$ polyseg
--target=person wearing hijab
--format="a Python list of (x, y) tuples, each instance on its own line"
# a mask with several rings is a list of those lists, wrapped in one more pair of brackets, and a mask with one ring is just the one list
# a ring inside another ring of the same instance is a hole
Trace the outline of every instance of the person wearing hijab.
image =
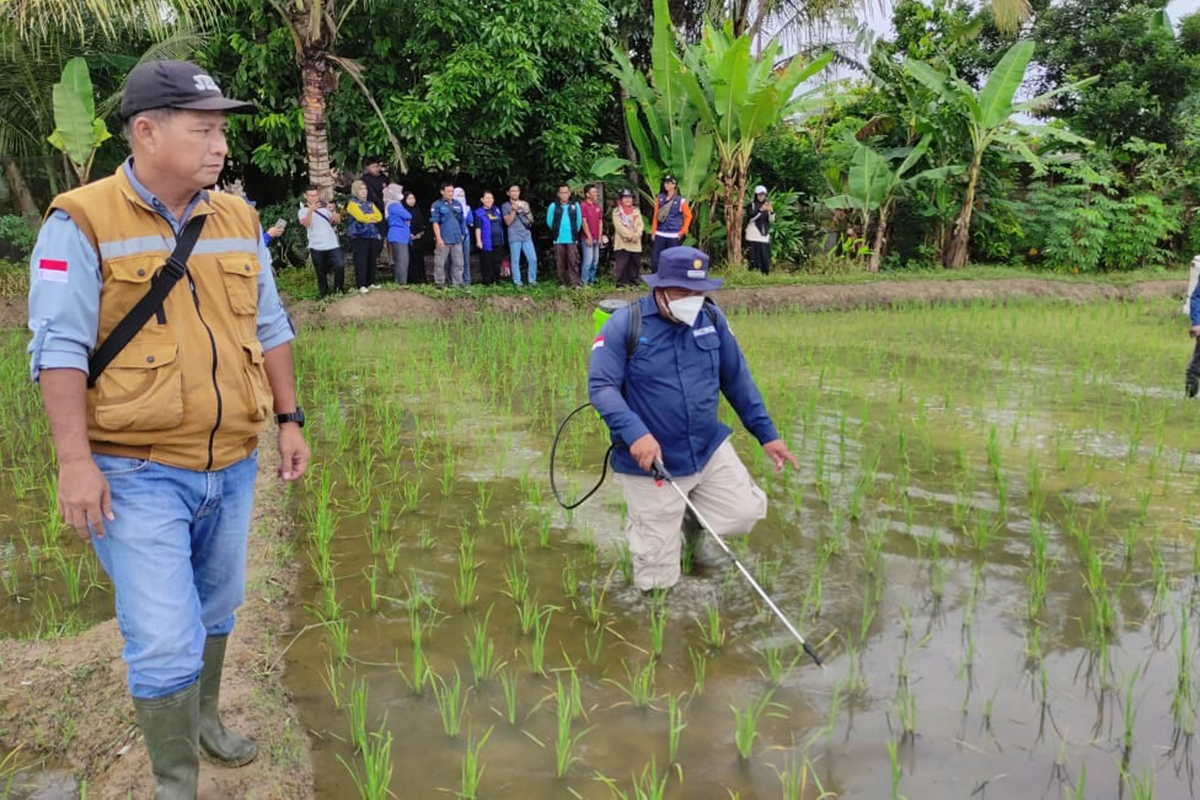
[(404, 192), (400, 185), (391, 182), (384, 190), (383, 195), (385, 207), (385, 215), (388, 225), (387, 241), (392, 255), (393, 276), (397, 285), (404, 285), (408, 283), (409, 261), (409, 247), (411, 240), (411, 224), (412, 214), (404, 204)]
[(346, 231), (350, 240), (355, 272), (356, 285), (361, 293), (366, 293), (373, 282), (372, 277), (376, 261), (382, 246), (382, 239), (378, 226), (383, 220), (382, 211), (368, 199), (368, 186), (360, 179), (352, 184), (352, 198), (347, 204), (347, 210), (351, 219)]
[(453, 198), (462, 211), (465, 228), (462, 245), (463, 255), (462, 286), (469, 286), (471, 282), (470, 254), (472, 234), (470, 230), (475, 223), (469, 206), (466, 201), (464, 188), (455, 186), (453, 192)]
[(747, 207), (745, 214), (747, 223), (744, 237), (749, 249), (749, 268), (768, 275), (770, 264), (770, 225), (775, 219), (775, 214), (765, 186), (761, 185), (755, 187), (754, 198)]
[(425, 250), (427, 224), (425, 216), (418, 203), (414, 193), (410, 191), (405, 194), (404, 204), (411, 215), (410, 228), (409, 267), (409, 284), (426, 283), (426, 277), (424, 256)]

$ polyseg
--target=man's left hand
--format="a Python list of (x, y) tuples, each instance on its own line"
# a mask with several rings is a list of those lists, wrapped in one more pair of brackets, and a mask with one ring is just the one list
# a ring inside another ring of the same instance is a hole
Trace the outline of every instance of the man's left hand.
[(1193, 338), (1200, 336), (1200, 325), (1190, 326), (1189, 334)]
[(282, 226), (273, 226), (267, 230), (267, 234), (274, 240), (279, 238), (282, 234), (284, 230)]
[(289, 482), (294, 481), (303, 476), (307, 468), (311, 455), (300, 427), (295, 423), (284, 423), (279, 427), (278, 442), (280, 457), (280, 464), (277, 471), (280, 478)]
[(782, 439), (777, 439), (763, 445), (763, 450), (765, 454), (771, 458), (774, 463), (777, 472), (781, 470), (785, 463), (790, 463), (794, 469), (799, 469), (799, 465), (798, 461), (785, 444)]

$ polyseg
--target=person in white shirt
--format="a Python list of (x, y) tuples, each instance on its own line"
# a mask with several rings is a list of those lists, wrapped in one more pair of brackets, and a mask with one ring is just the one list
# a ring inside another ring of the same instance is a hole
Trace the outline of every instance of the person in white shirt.
[(333, 291), (341, 294), (344, 290), (344, 258), (335, 226), (340, 222), (341, 218), (333, 206), (320, 199), (317, 187), (311, 185), (305, 192), (298, 214), (299, 221), (307, 230), (309, 252), (317, 277), (319, 292), (322, 299), (329, 294), (329, 273), (333, 275)]
[(765, 186), (760, 185), (755, 187), (755, 197), (748, 206), (745, 214), (747, 221), (745, 237), (749, 250), (749, 269), (768, 274), (770, 266), (770, 226), (776, 217)]

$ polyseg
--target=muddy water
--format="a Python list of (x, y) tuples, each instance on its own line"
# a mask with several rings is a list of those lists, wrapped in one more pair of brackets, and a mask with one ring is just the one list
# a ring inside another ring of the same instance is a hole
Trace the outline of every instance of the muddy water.
[[(495, 319), (399, 328), (322, 331), (300, 345), (319, 463), (295, 502), (303, 558), (314, 558), (313, 521), (322, 507), (334, 514), (335, 593), (350, 631), (347, 661), (339, 665), (317, 614), (324, 590), (311, 568), (302, 579), (286, 676), (314, 742), (319, 797), (356, 796), (346, 764), (363, 771), (349, 739), (347, 701), (357, 680), (368, 689), (366, 727), (391, 732), (391, 789), (400, 797), (428, 798), (458, 791), (468, 732), (492, 731), (483, 751), (482, 797), (611, 797), (603, 776), (633, 795), (630, 778), (654, 761), (671, 797), (777, 797), (789, 765), (804, 773), (809, 798), (821, 787), (842, 797), (1123, 797), (1150, 785), (1159, 798), (1191, 795), (1194, 711), (1196, 514), (1190, 510), (1200, 468), (1193, 410), (1176, 393), (1189, 346), (1169, 302), (1161, 305), (1070, 308), (1043, 304), (842, 314), (739, 316), (732, 321), (780, 428), (803, 463), (800, 472), (773, 475), (744, 431), (733, 442), (771, 497), (770, 513), (745, 544), (745, 559), (827, 660), (822, 671), (803, 658), (773, 678), (765, 652), (781, 648), (785, 664), (795, 657), (786, 634), (729, 566), (705, 549), (698, 567), (666, 599), (667, 624), (650, 706), (635, 708), (625, 688), (651, 658), (650, 601), (627, 585), (620, 566), (621, 499), (611, 483), (573, 515), (554, 507), (544, 472), (555, 419), (581, 400), (587, 321)], [(490, 608), (489, 635), (515, 684), (517, 720), (510, 725), (499, 679), (469, 689), (461, 735), (446, 737), (432, 691), (417, 696), (406, 683), (414, 657), (408, 607), (414, 584), (439, 608), (422, 648), (437, 675), (471, 685), (467, 638)], [(552, 606), (543, 676), (530, 669), (532, 636), (522, 634), (504, 576), (518, 549), (504, 534), (519, 527), (531, 595)], [(578, 761), (560, 778), (555, 775), (555, 687), (574, 668), (585, 713), (573, 724)], [(605, 445), (593, 420), (571, 433), (561, 482), (579, 490), (592, 482)], [(749, 760), (736, 751), (734, 713), (771, 691)], [(1028, 614), (1034, 530), (1046, 532), (1045, 607)], [(460, 541), (473, 540), (479, 588), (465, 611), (456, 597)], [(708, 606), (718, 608), (726, 641), (717, 649), (704, 644), (701, 627)], [(670, 696), (684, 709), (675, 765), (667, 767)], [(694, 653), (707, 661), (704, 691), (695, 687)], [(497, 343), (534, 342), (527, 355), (497, 351)], [(492, 362), (502, 362), (521, 391), (496, 380)], [(1097, 635), (1097, 597), (1112, 611)], [(386, 510), (378, 556), (368, 545)], [(322, 474), (333, 487), (328, 505), (319, 500)], [(365, 575), (376, 574), (376, 608)], [(591, 610), (603, 594), (598, 626)]]
[(0, 373), (7, 377), (0, 389), (0, 637), (51, 637), (73, 634), (113, 615), (112, 598), (105, 575), (91, 549), (62, 524), (56, 513), (56, 473), (51, 445), (37, 386), (29, 382), (26, 351), (27, 336), (11, 331), (0, 331)]

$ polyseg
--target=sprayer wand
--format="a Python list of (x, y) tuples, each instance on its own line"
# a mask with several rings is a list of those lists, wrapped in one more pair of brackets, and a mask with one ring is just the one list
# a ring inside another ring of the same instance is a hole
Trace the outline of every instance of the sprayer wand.
[(798, 642), (818, 666), (825, 668), (817, 654), (753, 577), (744, 565), (720, 537), (714, 531), (687, 495), (680, 489), (664, 466), (661, 460), (656, 459), (652, 471), (653, 476), (660, 486), (663, 480), (670, 484), (683, 500), (704, 530), (708, 532), (741, 573)]

